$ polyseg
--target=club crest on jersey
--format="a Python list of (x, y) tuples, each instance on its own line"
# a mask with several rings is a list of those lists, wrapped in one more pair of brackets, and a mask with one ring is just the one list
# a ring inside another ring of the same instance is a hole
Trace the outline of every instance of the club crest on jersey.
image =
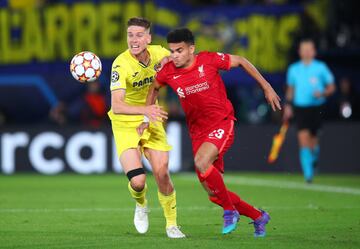
[(180, 98), (185, 98), (185, 95), (183, 89), (180, 87), (177, 88), (177, 93)]
[(204, 73), (204, 69), (203, 65), (202, 65), (198, 67), (199, 75), (200, 78), (204, 76), (205, 74)]

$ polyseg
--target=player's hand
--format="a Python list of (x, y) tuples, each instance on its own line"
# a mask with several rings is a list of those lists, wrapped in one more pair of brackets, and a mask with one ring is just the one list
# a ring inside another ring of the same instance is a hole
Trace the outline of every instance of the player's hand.
[(283, 118), (284, 123), (285, 121), (289, 121), (293, 116), (293, 110), (291, 105), (290, 104), (286, 104), (284, 107)]
[(136, 128), (138, 134), (140, 135), (138, 136), (142, 136), (143, 132), (149, 127), (149, 122), (142, 122), (137, 128), (137, 130)]
[(161, 61), (160, 60), (159, 66), (156, 70), (157, 72), (161, 70), (165, 64), (172, 60), (173, 59), (169, 56), (164, 57)]
[(266, 99), (268, 103), (272, 107), (273, 111), (280, 110), (281, 110), (280, 99), (280, 98), (276, 93), (273, 88), (269, 84), (264, 90), (264, 94)]
[(313, 95), (314, 97), (318, 99), (324, 96), (323, 95), (321, 92), (317, 91), (315, 91)]
[(150, 105), (145, 107), (144, 115), (148, 117), (151, 122), (155, 122), (159, 121), (162, 122), (168, 118), (168, 113), (161, 108), (163, 107), (156, 105)]

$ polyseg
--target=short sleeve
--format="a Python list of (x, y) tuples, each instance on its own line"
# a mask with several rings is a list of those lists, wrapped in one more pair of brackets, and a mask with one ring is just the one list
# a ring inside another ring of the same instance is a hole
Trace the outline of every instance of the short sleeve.
[(325, 84), (326, 85), (330, 85), (328, 84), (334, 83), (334, 77), (332, 73), (325, 63), (324, 62), (322, 69), (322, 73), (321, 73), (323, 80)]
[(167, 84), (167, 76), (166, 78), (167, 73), (165, 72), (166, 70), (164, 66), (160, 71), (157, 72), (155, 76), (156, 80), (159, 84), (164, 86), (165, 85)]
[(294, 72), (293, 67), (290, 66), (288, 70), (287, 69), (286, 81), (288, 86), (294, 86), (295, 82)]
[(211, 60), (212, 64), (216, 66), (218, 69), (223, 70), (230, 70), (231, 63), (230, 60), (230, 56), (231, 55), (218, 52), (209, 52), (209, 56), (210, 55), (212, 59)]
[(125, 67), (118, 62), (114, 62), (112, 66), (111, 76), (111, 80), (110, 89), (111, 91), (119, 89), (126, 89), (126, 85), (127, 71)]

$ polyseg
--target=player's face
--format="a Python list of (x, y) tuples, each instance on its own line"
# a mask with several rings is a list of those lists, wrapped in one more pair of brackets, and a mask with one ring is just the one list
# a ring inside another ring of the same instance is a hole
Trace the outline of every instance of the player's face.
[(180, 42), (182, 43), (168, 43), (171, 54), (171, 57), (176, 67), (181, 68), (189, 66), (192, 62), (193, 57), (195, 49), (195, 45), (190, 45), (184, 42)]
[(307, 41), (305, 42), (303, 42), (300, 44), (299, 51), (300, 58), (303, 60), (312, 60), (316, 55), (316, 50), (313, 42)]
[(147, 30), (143, 27), (139, 26), (129, 26), (127, 30), (127, 39), (128, 47), (132, 55), (138, 55), (144, 51), (147, 47), (147, 46), (151, 41), (151, 35), (149, 34), (149, 30)]

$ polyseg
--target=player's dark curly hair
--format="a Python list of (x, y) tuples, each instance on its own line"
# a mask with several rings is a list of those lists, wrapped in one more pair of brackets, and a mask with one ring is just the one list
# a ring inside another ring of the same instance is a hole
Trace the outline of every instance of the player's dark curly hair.
[(142, 17), (133, 17), (128, 20), (127, 24), (128, 28), (130, 26), (137, 26), (144, 27), (146, 30), (150, 28), (151, 24), (152, 23), (148, 20)]
[(193, 33), (187, 28), (179, 28), (169, 32), (167, 35), (167, 42), (170, 43), (179, 43), (184, 42), (190, 45), (195, 45)]

